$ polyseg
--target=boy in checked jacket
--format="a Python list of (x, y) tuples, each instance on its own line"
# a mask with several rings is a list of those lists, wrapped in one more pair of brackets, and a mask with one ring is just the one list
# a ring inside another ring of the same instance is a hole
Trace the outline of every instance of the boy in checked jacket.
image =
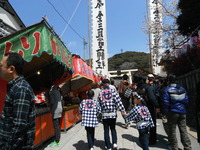
[(150, 113), (147, 107), (143, 104), (144, 98), (136, 92), (134, 92), (134, 103), (135, 105), (130, 112), (126, 115), (125, 120), (125, 122), (135, 121), (136, 123), (136, 128), (138, 129), (139, 133), (139, 139), (141, 146), (143, 149), (144, 150), (149, 150), (148, 139), (149, 126), (150, 127), (154, 127), (154, 124)]
[(79, 109), (80, 113), (82, 116), (82, 121), (81, 125), (84, 126), (87, 133), (88, 146), (90, 150), (93, 150), (94, 143), (94, 139), (95, 127), (99, 126), (98, 125), (98, 121), (97, 116), (100, 114), (101, 110), (101, 109), (98, 102), (96, 102), (98, 101), (93, 99), (94, 95), (94, 91), (93, 90), (89, 90), (87, 93), (88, 99), (84, 99), (81, 103)]

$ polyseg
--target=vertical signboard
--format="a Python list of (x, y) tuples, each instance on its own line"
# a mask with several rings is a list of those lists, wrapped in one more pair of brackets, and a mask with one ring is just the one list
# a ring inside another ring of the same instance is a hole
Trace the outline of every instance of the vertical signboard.
[(163, 74), (162, 69), (162, 67), (157, 64), (160, 62), (161, 56), (163, 52), (162, 45), (162, 10), (161, 3), (162, 5), (162, 0), (149, 0), (149, 17), (151, 26), (150, 33), (150, 45), (151, 57), (153, 73), (159, 75)]
[(92, 28), (92, 42), (91, 46), (92, 58), (92, 67), (94, 71), (100, 75), (107, 77), (108, 71), (107, 48), (107, 44), (106, 25), (106, 6), (105, 0), (91, 0), (91, 4)]

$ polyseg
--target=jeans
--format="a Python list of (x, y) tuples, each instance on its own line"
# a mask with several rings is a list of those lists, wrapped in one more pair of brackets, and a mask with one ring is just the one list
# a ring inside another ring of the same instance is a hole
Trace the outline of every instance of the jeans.
[(181, 142), (183, 144), (184, 148), (184, 150), (192, 150), (191, 146), (191, 142), (188, 136), (186, 128), (186, 114), (182, 114), (171, 112), (167, 114), (168, 123), (169, 127), (169, 135), (168, 137), (170, 144), (171, 145), (173, 150), (178, 150), (178, 144), (176, 136), (176, 125), (178, 126), (180, 134)]
[(146, 128), (140, 129), (138, 129), (139, 133), (139, 139), (141, 146), (143, 150), (149, 150), (148, 141), (148, 132), (149, 130), (147, 126)]
[(53, 119), (53, 123), (55, 135), (55, 141), (58, 143), (60, 140), (61, 131), (60, 128), (60, 118), (55, 118), (57, 119)]
[(94, 138), (95, 128), (93, 127), (85, 127), (86, 133), (87, 131), (87, 135), (88, 145), (89, 149), (92, 148), (93, 148), (94, 144)]
[(110, 118), (108, 119), (103, 119), (104, 132), (104, 136), (105, 144), (108, 149), (112, 148), (112, 146), (110, 142), (109, 129), (111, 130), (112, 141), (113, 145), (115, 142), (117, 145), (117, 135), (115, 127), (116, 125), (116, 118)]

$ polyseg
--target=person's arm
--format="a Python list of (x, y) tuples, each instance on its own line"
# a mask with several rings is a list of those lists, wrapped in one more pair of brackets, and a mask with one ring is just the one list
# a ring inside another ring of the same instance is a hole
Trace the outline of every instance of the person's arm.
[(123, 85), (122, 81), (121, 81), (118, 87), (118, 93), (121, 94), (122, 92), (122, 88), (123, 87), (122, 83)]
[(126, 113), (125, 120), (126, 123), (131, 121), (135, 121), (135, 119), (137, 116), (138, 112), (136, 111), (138, 111), (136, 106), (134, 106), (132, 110), (127, 114)]
[(184, 93), (185, 91), (185, 96), (184, 100), (180, 101), (183, 103), (186, 105), (187, 105), (189, 101), (188, 94), (184, 88), (182, 86), (181, 89)]
[(80, 103), (79, 108), (79, 112), (82, 116), (83, 107), (83, 104), (84, 100)]
[(162, 99), (163, 107), (163, 111), (164, 113), (168, 113), (170, 105), (169, 101), (170, 99), (170, 97), (168, 93), (168, 88), (166, 88), (163, 92)]
[(156, 97), (155, 93), (153, 89), (154, 87), (149, 86), (145, 89), (147, 90), (148, 98), (148, 99), (152, 105), (153, 104), (156, 108), (159, 108), (159, 105), (157, 100)]
[(126, 112), (121, 100), (121, 99), (118, 93), (116, 91), (115, 93), (114, 91), (113, 96), (115, 100), (115, 103), (118, 109), (121, 111), (123, 117), (124, 116), (126, 115)]
[(100, 105), (98, 101), (96, 101), (96, 103), (97, 113), (100, 114), (101, 113), (101, 109)]

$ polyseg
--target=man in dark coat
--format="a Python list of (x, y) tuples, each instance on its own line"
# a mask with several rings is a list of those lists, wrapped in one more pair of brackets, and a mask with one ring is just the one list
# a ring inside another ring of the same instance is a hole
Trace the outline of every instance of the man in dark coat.
[(138, 84), (138, 88), (136, 89), (141, 90), (145, 90), (147, 99), (146, 104), (146, 105), (148, 108), (150, 112), (155, 126), (151, 128), (150, 127), (149, 141), (149, 145), (153, 145), (156, 144), (157, 139), (156, 122), (156, 115), (157, 117), (156, 113), (159, 112), (159, 106), (156, 96), (155, 88), (152, 86), (148, 84), (151, 77), (148, 78), (147, 76), (142, 76)]
[(50, 144), (49, 146), (51, 147), (60, 146), (61, 142), (60, 144), (60, 137), (61, 133), (60, 128), (60, 119), (62, 116), (62, 110), (63, 112), (62, 103), (62, 96), (60, 90), (59, 92), (59, 87), (57, 85), (53, 85), (50, 90), (49, 93), (50, 109), (53, 119), (53, 122), (55, 134), (55, 141)]

